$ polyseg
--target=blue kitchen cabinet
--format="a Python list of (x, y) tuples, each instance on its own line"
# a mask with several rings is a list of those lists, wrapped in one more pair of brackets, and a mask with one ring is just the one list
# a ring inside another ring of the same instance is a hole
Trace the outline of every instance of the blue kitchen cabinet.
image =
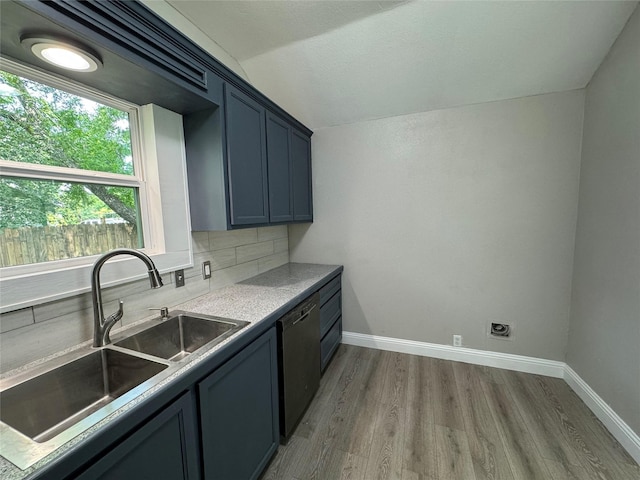
[(294, 220), (294, 199), (292, 189), (292, 169), (290, 141), (291, 126), (279, 117), (268, 112), (266, 129), (267, 133), (267, 153), (269, 180), (269, 207), (271, 223), (290, 222)]
[(342, 298), (341, 285), (341, 274), (331, 280), (321, 288), (319, 292), (320, 298), (320, 314), (321, 358), (321, 370), (325, 370), (341, 342), (342, 336), (342, 317), (341, 302)]
[(185, 393), (167, 407), (153, 417), (144, 425), (122, 440), (113, 448), (103, 453), (97, 461), (76, 478), (80, 480), (120, 480), (125, 479), (148, 480), (166, 479), (179, 480), (199, 480), (198, 442), (191, 393)]
[(313, 219), (311, 160), (311, 142), (309, 137), (292, 127), (291, 132), (291, 152), (292, 174), (293, 212), (294, 222), (311, 222)]
[(294, 127), (280, 116), (276, 115), (233, 86), (224, 85), (224, 105), (196, 112), (184, 117), (185, 137), (192, 230), (198, 231), (223, 230), (248, 227), (312, 221), (311, 168), (310, 136)]
[(205, 479), (246, 480), (258, 478), (277, 449), (279, 441), (277, 356), (277, 343), (275, 327), (273, 327), (198, 384), (203, 467)]
[(293, 222), (309, 222), (313, 220), (312, 210), (311, 179), (311, 156), (310, 137), (297, 130), (281, 118), (269, 112), (267, 116), (267, 151), (269, 182), (270, 223)]
[(230, 219), (233, 226), (243, 225), (264, 224), (269, 223), (269, 209), (266, 146), (265, 108), (239, 90), (227, 84), (225, 88), (226, 136), (227, 176), (228, 174)]

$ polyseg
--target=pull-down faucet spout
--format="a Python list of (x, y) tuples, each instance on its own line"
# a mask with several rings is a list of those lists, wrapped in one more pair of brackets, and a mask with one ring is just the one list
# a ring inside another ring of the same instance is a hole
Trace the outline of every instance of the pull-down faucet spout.
[(163, 284), (162, 279), (155, 265), (149, 256), (137, 250), (124, 248), (110, 251), (101, 256), (93, 265), (91, 284), (94, 319), (94, 347), (101, 347), (110, 343), (110, 339), (109, 335), (111, 328), (123, 317), (123, 302), (119, 301), (119, 307), (118, 311), (105, 318), (102, 304), (100, 281), (100, 271), (103, 265), (110, 259), (118, 255), (130, 255), (138, 258), (144, 262), (147, 267), (151, 288), (160, 288)]

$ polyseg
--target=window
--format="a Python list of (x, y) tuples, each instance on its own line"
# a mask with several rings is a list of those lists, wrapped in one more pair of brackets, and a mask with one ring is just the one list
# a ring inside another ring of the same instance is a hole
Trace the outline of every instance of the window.
[[(3, 253), (0, 268), (0, 313), (90, 291), (90, 272), (98, 254), (119, 247), (139, 248), (150, 255), (161, 272), (192, 266), (192, 259), (182, 116), (154, 105), (135, 106), (51, 74), (23, 66), (0, 56), (0, 242), (10, 253)], [(109, 262), (101, 272), (102, 284), (106, 286), (143, 277), (147, 274), (136, 259), (124, 257)]]
[(138, 159), (134, 157), (132, 141), (137, 133), (137, 108), (119, 103), (117, 107), (106, 105), (46, 84), (0, 70), (0, 161), (0, 267), (4, 267), (59, 260), (103, 253), (114, 248), (143, 248), (144, 236), (140, 208), (140, 191), (145, 185)]

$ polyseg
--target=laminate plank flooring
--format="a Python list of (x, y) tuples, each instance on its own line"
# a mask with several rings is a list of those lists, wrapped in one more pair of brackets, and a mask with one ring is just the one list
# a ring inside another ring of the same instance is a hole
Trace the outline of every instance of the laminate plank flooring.
[(288, 444), (280, 447), (261, 480), (365, 480), (384, 479), (407, 480), (640, 480), (640, 468), (563, 380), (486, 367), (351, 346), (341, 345), (322, 379), (320, 389)]
[(490, 410), (501, 437), (503, 447), (515, 478), (520, 479), (544, 479), (551, 478), (543, 460), (536, 449), (534, 441), (509, 393), (508, 387), (496, 384), (483, 384), (482, 387), (488, 400)]
[(407, 406), (405, 414), (405, 443), (403, 451), (403, 480), (412, 475), (421, 475), (425, 478), (435, 478), (437, 470), (435, 449), (430, 447), (436, 443), (436, 435), (435, 428), (433, 403), (434, 381), (431, 364), (435, 361), (430, 358), (411, 355), (409, 359), (409, 371), (407, 391)]
[(436, 425), (436, 442), (435, 446), (437, 462), (437, 478), (443, 480), (472, 479), (476, 478), (474, 473), (472, 460), (467, 438), (465, 432), (447, 427)]
[(408, 380), (408, 356), (403, 354), (386, 352), (385, 354), (390, 357), (387, 363), (387, 371), (381, 397), (378, 405), (372, 442), (368, 458), (367, 469), (365, 473), (365, 478), (373, 480), (401, 480), (404, 442), (405, 419), (406, 403), (407, 398), (406, 391)]
[(503, 447), (501, 437), (484, 394), (482, 387), (483, 383), (495, 384), (497, 379), (502, 384), (502, 377), (494, 375), (486, 375), (486, 368), (464, 363), (456, 362), (453, 366), (460, 395), (460, 406), (469, 445), (472, 463), (477, 480), (499, 480), (510, 479), (514, 477)]

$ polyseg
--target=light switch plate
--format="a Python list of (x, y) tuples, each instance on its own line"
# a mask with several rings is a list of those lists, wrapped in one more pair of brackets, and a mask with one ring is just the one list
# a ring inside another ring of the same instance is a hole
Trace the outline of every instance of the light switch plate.
[(181, 287), (183, 287), (185, 284), (184, 270), (176, 270), (175, 273), (175, 282), (176, 288)]
[(202, 271), (203, 279), (207, 279), (211, 278), (211, 270), (210, 261), (204, 261), (202, 265)]

